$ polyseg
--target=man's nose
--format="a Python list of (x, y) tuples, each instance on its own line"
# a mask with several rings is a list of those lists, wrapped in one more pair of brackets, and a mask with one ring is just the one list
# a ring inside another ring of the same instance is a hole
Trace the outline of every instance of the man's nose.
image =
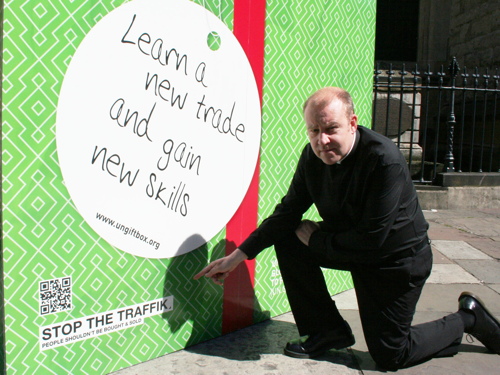
[(327, 134), (323, 132), (321, 132), (319, 136), (319, 143), (323, 145), (327, 144), (331, 141), (330, 140)]

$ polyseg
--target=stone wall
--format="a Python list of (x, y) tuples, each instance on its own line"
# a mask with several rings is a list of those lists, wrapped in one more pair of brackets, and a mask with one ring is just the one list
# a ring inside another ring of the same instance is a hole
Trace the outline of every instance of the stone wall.
[(452, 0), (420, 0), (418, 43), (417, 61), (419, 65), (425, 67), (430, 66), (431, 70), (439, 69), (440, 65), (444, 65), (448, 64), (450, 60), (449, 55), (449, 43), (451, 4)]
[(500, 187), (496, 186), (480, 187), (473, 186), (453, 187), (437, 187), (417, 186), (416, 188), (421, 208), (425, 210), (439, 209), (437, 210), (448, 209), (467, 209), (474, 210), (488, 208), (500, 208)]
[(500, 0), (452, 0), (449, 42), (449, 50), (450, 56), (456, 56), (461, 67), (465, 66), (469, 68), (477, 67), (489, 67), (491, 68), (500, 67)]

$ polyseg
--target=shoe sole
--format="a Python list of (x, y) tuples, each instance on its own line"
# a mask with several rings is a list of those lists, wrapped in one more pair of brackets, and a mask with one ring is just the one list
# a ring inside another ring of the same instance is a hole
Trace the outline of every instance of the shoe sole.
[(344, 349), (350, 347), (355, 344), (355, 340), (353, 336), (349, 339), (346, 339), (344, 342), (333, 345), (331, 347), (323, 348), (314, 352), (306, 353), (300, 353), (293, 351), (291, 351), (286, 348), (284, 350), (284, 354), (290, 357), (302, 359), (309, 359), (317, 357), (332, 349), (339, 350)]

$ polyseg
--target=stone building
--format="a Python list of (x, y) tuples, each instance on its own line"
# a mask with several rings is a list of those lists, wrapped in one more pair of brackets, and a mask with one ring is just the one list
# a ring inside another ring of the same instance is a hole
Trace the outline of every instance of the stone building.
[[(422, 171), (421, 162), (428, 161), (447, 171), (455, 168), (450, 162), (448, 139), (452, 139), (458, 159), (455, 164), (457, 171), (500, 171), (500, 110), (498, 104), (498, 91), (494, 95), (491, 91), (496, 85), (494, 76), (498, 76), (500, 65), (500, 0), (378, 0), (375, 49), (375, 60), (379, 68), (376, 82), (383, 83), (374, 89), (374, 115), (373, 122), (379, 132), (389, 136), (396, 141), (414, 169)], [(424, 87), (440, 85), (444, 76), (444, 86), (452, 84), (447, 69), (454, 56), (458, 63), (457, 86), (468, 90), (472, 86), (486, 89), (480, 93), (471, 90), (465, 95), (462, 90), (452, 106), (448, 93), (436, 90), (426, 91)], [(388, 90), (390, 80), (400, 83), (403, 63), (405, 63), (405, 83)], [(453, 138), (447, 123), (453, 110), (457, 121)], [(413, 88), (411, 83), (415, 76), (423, 90)], [(426, 180), (437, 178), (434, 171)], [(420, 72), (413, 76), (414, 71)]]
[(454, 55), (461, 66), (495, 68), (500, 66), (500, 0), (378, 0), (377, 8), (376, 61), (394, 61), (417, 62), (421, 65), (435, 67), (443, 64), (447, 64)]

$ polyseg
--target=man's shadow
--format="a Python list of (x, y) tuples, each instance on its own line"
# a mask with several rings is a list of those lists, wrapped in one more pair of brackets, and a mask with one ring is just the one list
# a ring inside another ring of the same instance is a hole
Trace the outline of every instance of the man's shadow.
[[(173, 337), (181, 335), (178, 339), (173, 340), (171, 346), (176, 350), (190, 347), (201, 342), (221, 336), (222, 332), (223, 292), (223, 287), (215, 284), (209, 279), (205, 277), (195, 281), (192, 277), (211, 262), (224, 256), (226, 247), (236, 248), (233, 243), (229, 243), (224, 239), (215, 244), (210, 252), (206, 241), (199, 235), (193, 235), (179, 248), (183, 249), (186, 243), (205, 243), (200, 248), (185, 254), (171, 258), (166, 268), (163, 289), (163, 297), (174, 296), (174, 309), (161, 315), (168, 323)], [(252, 283), (248, 272), (240, 272), (238, 282), (243, 283), (245, 288), (251, 287)], [(269, 312), (262, 312), (259, 303), (255, 297), (254, 302), (254, 314), (269, 317)], [(182, 344), (187, 336), (186, 344)], [(225, 303), (234, 303), (234, 301), (228, 301)]]

